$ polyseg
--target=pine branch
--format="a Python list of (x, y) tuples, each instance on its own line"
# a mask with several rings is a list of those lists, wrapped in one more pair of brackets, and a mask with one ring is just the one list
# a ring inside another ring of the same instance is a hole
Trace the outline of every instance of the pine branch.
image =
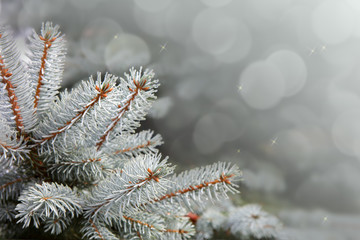
[(29, 39), (31, 44), (30, 49), (32, 54), (30, 57), (31, 63), (29, 66), (30, 80), (36, 87), (33, 101), (34, 107), (40, 117), (49, 107), (49, 106), (54, 100), (61, 83), (64, 66), (66, 49), (64, 36), (58, 31), (59, 27), (58, 24), (53, 28), (52, 23), (48, 22), (43, 25), (39, 36), (35, 31)]
[[(21, 133), (22, 129), (24, 128), (23, 124), (23, 120), (19, 112), (19, 108), (20, 108), (17, 101), (17, 98), (14, 91), (14, 87), (10, 80), (11, 76), (13, 75), (5, 64), (4, 59), (5, 56), (0, 55), (0, 73), (2, 81), (2, 82), (5, 86), (6, 91), (10, 102), (14, 117), (14, 119), (16, 126), (18, 132)], [(5, 37), (4, 35), (4, 38), (2, 33), (0, 33), (0, 41), (6, 41)], [(3, 43), (0, 42), (0, 46), (5, 46), (9, 44), (7, 42)], [(7, 52), (7, 49), (2, 49), (1, 53), (2, 52)], [(10, 44), (10, 48), (14, 48), (13, 44), (12, 47)]]
[(17, 212), (15, 210), (16, 204), (12, 202), (8, 202), (10, 203), (0, 204), (0, 221), (3, 222), (8, 221), (10, 222), (14, 220)]
[(117, 78), (109, 74), (105, 74), (104, 80), (101, 79), (101, 73), (98, 73), (96, 83), (91, 76), (88, 82), (83, 81), (79, 86), (70, 93), (66, 92), (62, 93), (56, 102), (57, 103), (51, 110), (47, 117), (40, 125), (38, 130), (39, 132), (35, 141), (39, 144), (43, 144), (49, 140), (53, 139), (70, 128), (80, 120), (84, 121), (86, 114), (93, 109), (96, 104), (100, 104), (101, 99), (103, 101), (113, 89)]
[(162, 217), (164, 222), (164, 239), (185, 239), (189, 238), (195, 234), (195, 230), (193, 224), (189, 220), (189, 219), (186, 215), (186, 209), (180, 205), (176, 205), (163, 202), (157, 206), (152, 208), (151, 211), (156, 213)]
[(227, 226), (230, 230), (233, 235), (240, 234), (245, 237), (255, 237), (259, 239), (264, 238), (273, 238), (277, 239), (278, 237), (279, 230), (282, 226), (277, 218), (261, 210), (261, 206), (254, 204), (249, 204), (244, 206), (236, 208), (230, 214), (228, 219)]
[(0, 114), (0, 165), (5, 165), (9, 166), (13, 164), (17, 165), (27, 157), (30, 151), (26, 145), (26, 141), (23, 136), (19, 135), (15, 128), (9, 125), (7, 120)]
[(49, 49), (54, 41), (56, 40), (56, 37), (50, 38), (52, 39), (47, 39), (41, 36), (38, 37), (43, 41), (44, 41), (44, 45), (43, 54), (41, 60), (41, 64), (39, 72), (38, 83), (36, 88), (34, 104), (34, 107), (37, 108), (40, 97), (40, 89), (43, 84), (44, 84), (42, 80), (43, 80), (43, 76), (45, 71), (45, 62), (47, 59), (47, 57)]
[[(154, 93), (159, 84), (157, 84), (158, 80), (153, 80), (154, 74), (152, 71), (146, 70), (142, 74), (142, 70), (138, 71), (136, 71), (133, 67), (130, 71), (130, 75), (126, 74), (127, 80), (121, 79), (123, 83), (123, 91), (130, 92), (126, 99), (122, 101), (118, 108), (117, 114), (112, 118), (105, 131), (96, 144), (98, 151), (104, 143), (108, 138), (111, 132), (115, 131), (123, 134), (128, 132), (131, 133), (133, 132), (134, 128), (138, 127), (138, 122), (144, 119), (144, 117), (150, 107), (150, 101), (155, 99)], [(120, 123), (119, 127), (116, 126)]]
[(19, 196), (21, 191), (27, 186), (27, 182), (32, 178), (21, 174), (16, 173), (18, 172), (11, 172), (0, 176), (0, 198), (2, 201), (10, 199), (15, 199)]
[(162, 160), (156, 147), (163, 143), (161, 137), (148, 130), (135, 133), (150, 108), (159, 85), (151, 70), (139, 71), (132, 68), (125, 78), (118, 78), (110, 74), (102, 76), (99, 72), (95, 81), (91, 76), (88, 82), (84, 81), (72, 91), (65, 91), (57, 96), (61, 81), (65, 58), (65, 37), (58, 31), (59, 27), (48, 22), (43, 25), (39, 35), (34, 32), (30, 39), (30, 62), (26, 70), (13, 40), (6, 29), (0, 27), (0, 164), (9, 164), (11, 173), (0, 175), (0, 222), (15, 220), (24, 227), (44, 225), (44, 231), (54, 234), (67, 234), (77, 227), (70, 227), (71, 223), (78, 223), (76, 217), (80, 217), (84, 220), (82, 230), (84, 237), (91, 239), (121, 239), (121, 237), (141, 239), (189, 239), (196, 233), (187, 213), (194, 203), (201, 206), (204, 200), (226, 197), (228, 192), (237, 192), (235, 182), (241, 177), (237, 167), (221, 163), (173, 175), (174, 167), (167, 162), (167, 158)]
[(48, 218), (52, 218), (54, 219), (62, 217), (68, 217), (72, 218), (81, 214), (82, 210), (79, 199), (75, 195), (73, 191), (68, 187), (54, 183), (48, 183), (44, 182), (41, 184), (34, 184), (36, 185), (22, 192), (19, 198), (20, 202), (15, 209), (19, 212), (16, 216), (16, 218), (20, 218), (16, 223), (23, 223), (23, 227), (28, 227), (33, 219), (33, 224), (37, 229), (40, 225), (40, 221), (44, 221)]
[[(168, 189), (167, 193), (157, 198), (152, 199), (149, 203), (153, 203), (160, 202), (164, 200), (180, 199), (190, 208), (190, 198), (195, 203), (201, 204), (201, 199), (208, 200), (208, 199), (212, 200), (214, 197), (218, 200), (220, 196), (227, 197), (227, 192), (239, 192), (234, 188), (238, 186), (234, 182), (239, 180), (241, 174), (237, 167), (224, 163), (220, 162), (215, 164), (200, 168), (180, 173), (178, 176), (174, 175), (170, 180), (174, 183), (171, 188)], [(203, 192), (206, 191), (206, 196)]]
[(20, 161), (24, 160), (30, 151), (28, 150), (25, 141), (23, 137), (20, 137), (17, 141), (16, 137), (17, 133), (13, 131), (11, 131), (9, 127), (5, 125), (1, 125), (1, 119), (0, 122), (0, 132), (5, 131), (9, 134), (7, 135), (0, 134), (0, 165), (7, 165), (9, 166), (13, 164), (19, 164)]
[(80, 155), (73, 155), (70, 157), (62, 158), (60, 162), (49, 165), (49, 171), (54, 179), (59, 180), (63, 182), (82, 182), (87, 183), (95, 180), (99, 181), (105, 177), (106, 171), (108, 169), (112, 169), (112, 165), (108, 165), (111, 163), (103, 158), (102, 158), (95, 153), (89, 153), (93, 158), (86, 154)]
[[(147, 130), (139, 133), (128, 135), (121, 135), (113, 139), (107, 143), (107, 151), (110, 152), (110, 157), (119, 158), (123, 158), (127, 159), (138, 156), (138, 155), (143, 154), (143, 155), (152, 154), (156, 153), (158, 151), (156, 147), (163, 144), (162, 137), (158, 134), (153, 137), (153, 131)], [(119, 145), (121, 147), (119, 150)]]
[(20, 59), (20, 54), (16, 47), (16, 43), (14, 40), (10, 31), (4, 27), (0, 27), (0, 80), (3, 85), (1, 87), (6, 91), (1, 93), (6, 95), (10, 104), (12, 112), (12, 116), (17, 132), (18, 137), (26, 132), (30, 132), (35, 125), (36, 122), (32, 105), (29, 101), (33, 95), (33, 91), (28, 80), (28, 76)]
[(91, 240), (93, 239), (98, 240), (119, 240), (119, 238), (105, 226), (105, 224), (96, 220), (88, 219), (88, 221), (85, 221), (83, 225), (84, 225), (82, 229), (80, 230), (84, 233), (84, 237), (85, 237)]
[(52, 234), (53, 234), (57, 235), (61, 233), (69, 226), (71, 222), (69, 218), (61, 217), (57, 218), (49, 218), (45, 220), (44, 226), (44, 230), (45, 232), (49, 232)]
[(133, 217), (122, 215), (125, 220), (125, 224), (123, 227), (125, 232), (135, 233), (141, 239), (147, 239), (151, 238), (168, 240), (173, 239), (185, 239), (189, 238), (194, 234), (194, 230), (187, 220), (183, 221), (177, 219), (177, 221), (170, 221), (166, 222), (165, 219), (157, 215), (152, 214), (144, 212), (140, 212), (137, 214), (132, 214), (135, 216)]
[(120, 217), (126, 208), (127, 212), (131, 209), (131, 205), (135, 206), (158, 196), (165, 192), (166, 187), (168, 187), (169, 182), (165, 177), (173, 172), (173, 167), (170, 167), (166, 159), (160, 161), (162, 155), (154, 156), (150, 156), (148, 155), (143, 158), (139, 157), (125, 165), (121, 172), (118, 172), (110, 176), (99, 183), (93, 192), (93, 194), (85, 209), (85, 216), (89, 218), (97, 218), (98, 215), (106, 221), (115, 215), (108, 213), (112, 211), (116, 212), (115, 216), (120, 214)]

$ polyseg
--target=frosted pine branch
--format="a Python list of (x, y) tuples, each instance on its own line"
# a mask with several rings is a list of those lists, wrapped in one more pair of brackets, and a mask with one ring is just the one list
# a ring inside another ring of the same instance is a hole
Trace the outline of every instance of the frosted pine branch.
[(203, 205), (204, 200), (217, 201), (236, 191), (236, 183), (240, 178), (241, 174), (238, 168), (232, 164), (218, 163), (174, 175), (175, 167), (169, 163), (167, 157), (162, 158), (157, 147), (163, 143), (161, 136), (150, 130), (136, 131), (155, 99), (159, 84), (152, 70), (131, 68), (123, 79), (108, 73), (104, 74), (98, 73), (96, 77), (83, 81), (74, 89), (58, 94), (61, 83), (66, 54), (65, 37), (61, 34), (57, 25), (47, 22), (42, 26), (40, 35), (34, 31), (29, 40), (30, 63), (23, 62), (9, 30), (5, 28), (0, 28), (0, 161), (2, 168), (0, 174), (0, 223), (4, 226), (14, 226), (19, 229), (33, 226), (43, 232), (60, 235), (75, 231), (81, 233), (86, 239), (191, 239), (196, 233), (196, 223), (189, 218), (189, 209)]
[(174, 167), (169, 166), (166, 159), (161, 160), (161, 156), (151, 156), (148, 155), (144, 158), (138, 157), (124, 166), (124, 167), (121, 171), (114, 174), (103, 181), (95, 188), (94, 193), (88, 205), (89, 207), (85, 208), (85, 216), (90, 217), (97, 217), (98, 213), (102, 215), (104, 220), (110, 218), (114, 215), (109, 214), (109, 211), (115, 211), (116, 215), (122, 215), (125, 209), (128, 211), (136, 205), (139, 205), (162, 194), (169, 185), (171, 183), (165, 177), (173, 171)]
[(171, 180), (174, 184), (168, 189), (167, 193), (160, 197), (152, 199), (152, 202), (158, 202), (166, 200), (170, 200), (171, 202), (174, 200), (180, 201), (184, 203), (189, 207), (191, 206), (190, 200), (194, 203), (200, 203), (202, 198), (205, 200), (211, 200), (214, 198), (219, 201), (220, 196), (225, 197), (227, 192), (239, 192), (235, 189), (236, 185), (234, 182), (240, 181), (240, 172), (236, 166), (229, 164), (220, 162), (215, 164), (204, 167), (183, 172), (178, 175), (174, 175)]
[(54, 26), (49, 22), (43, 24), (40, 36), (34, 30), (32, 37), (29, 38), (31, 55), (30, 57), (31, 63), (29, 66), (29, 78), (31, 82), (35, 87), (35, 94), (33, 98), (34, 108), (40, 116), (42, 114), (48, 109), (49, 104), (51, 104), (55, 98), (58, 92), (62, 78), (65, 60), (65, 54), (66, 52), (64, 35), (60, 34), (58, 25)]
[(27, 186), (27, 182), (31, 179), (30, 178), (24, 174), (20, 174), (15, 171), (14, 171), (12, 172), (11, 172), (0, 175), (0, 199), (4, 200), (13, 199), (17, 199), (17, 198), (20, 194), (21, 190), (22, 190)]
[(235, 210), (230, 213), (228, 221), (228, 226), (234, 235), (241, 233), (240, 234), (245, 237), (250, 237), (252, 236), (258, 238), (277, 238), (279, 231), (282, 226), (277, 218), (263, 211), (259, 205), (253, 204), (249, 204), (242, 207), (234, 209)]
[(70, 219), (63, 217), (58, 217), (56, 218), (47, 218), (49, 219), (45, 220), (44, 229), (45, 232), (51, 232), (49, 233), (54, 234), (58, 235), (59, 234), (68, 227), (70, 223)]
[(156, 98), (154, 94), (157, 90), (156, 89), (158, 86), (158, 80), (153, 80), (154, 75), (153, 71), (146, 69), (143, 73), (141, 68), (139, 72), (133, 68), (130, 70), (130, 74), (125, 74), (126, 79), (120, 78), (121, 82), (122, 90), (129, 93), (127, 97), (118, 105), (117, 114), (112, 118), (103, 134), (97, 142), (96, 145), (99, 150), (112, 133), (115, 132), (124, 134), (125, 133), (133, 133), (135, 128), (139, 127), (139, 121), (144, 119), (145, 116), (151, 105), (149, 104)]
[[(163, 143), (161, 136), (158, 134), (154, 136), (153, 131), (146, 130), (132, 135), (122, 135), (115, 137), (107, 143), (108, 150), (109, 148), (110, 153), (109, 155), (114, 157), (129, 158), (134, 157), (141, 154), (148, 154), (157, 152), (157, 147)], [(122, 146), (119, 150), (119, 140)]]
[(83, 228), (80, 231), (84, 233), (84, 237), (91, 240), (117, 240), (120, 238), (117, 236), (106, 227), (104, 223), (90, 219), (83, 224)]
[[(0, 99), (7, 98), (8, 103), (6, 104), (8, 109), (6, 112), (10, 113), (10, 108), (12, 113), (13, 125), (17, 130), (19, 135), (25, 132), (30, 132), (36, 123), (33, 106), (31, 102), (31, 98), (33, 93), (33, 89), (28, 80), (28, 75), (24, 68), (24, 64), (20, 60), (20, 53), (16, 47), (15, 41), (10, 30), (0, 26), (0, 60), (1, 90), (2, 88)], [(4, 106), (2, 103), (1, 106)]]
[(30, 151), (26, 146), (26, 142), (23, 136), (18, 137), (18, 132), (14, 128), (10, 126), (3, 120), (2, 120), (0, 115), (0, 132), (8, 134), (0, 134), (0, 165), (6, 165), (17, 164), (25, 159)]
[[(118, 78), (107, 73), (103, 80), (99, 72), (96, 81), (91, 77), (88, 82), (83, 81), (81, 84), (70, 93), (66, 91), (61, 94), (52, 108), (45, 119), (41, 122), (38, 128), (36, 143), (44, 145), (45, 142), (51, 141), (53, 145), (55, 138), (66, 131), (67, 137), (64, 135), (59, 144), (65, 144), (65, 149), (72, 143), (71, 139), (74, 139), (73, 131), (68, 131), (74, 125), (78, 124), (82, 127), (89, 124), (89, 120), (85, 120), (86, 115), (89, 111), (93, 110), (96, 105), (100, 105), (113, 89), (116, 81)], [(115, 98), (118, 93), (109, 96), (109, 102), (116, 102)]]
[(40, 221), (44, 221), (47, 218), (53, 218), (53, 219), (61, 217), (70, 218), (70, 219), (82, 213), (82, 209), (80, 203), (80, 199), (77, 198), (70, 188), (65, 186), (54, 183), (48, 183), (44, 182), (43, 184), (37, 184), (33, 187), (31, 187), (27, 190), (23, 192), (19, 198), (20, 204), (17, 205), (16, 209), (19, 213), (15, 217), (20, 218), (16, 223), (23, 223), (23, 227), (28, 227), (32, 221), (35, 227), (40, 227)]

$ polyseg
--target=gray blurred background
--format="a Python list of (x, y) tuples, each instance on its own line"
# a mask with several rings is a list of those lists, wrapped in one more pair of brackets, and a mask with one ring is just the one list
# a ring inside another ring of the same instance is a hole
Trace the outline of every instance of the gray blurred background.
[(245, 173), (241, 196), (243, 202), (254, 202), (262, 204), (266, 210), (276, 214), (284, 224), (284, 231), (289, 235), (289, 239), (301, 240), (306, 239), (360, 239), (360, 15), (360, 0), (137, 0), (133, 1), (117, 0), (0, 0), (0, 23), (11, 26), (15, 31), (19, 45), (24, 46), (26, 37), (34, 27), (38, 32), (42, 22), (49, 20), (61, 26), (61, 31), (67, 35), (68, 51), (63, 87), (70, 87), (98, 71), (109, 72), (120, 75), (131, 66), (141, 66), (153, 68), (161, 83), (158, 98), (145, 125), (162, 135), (165, 143), (160, 149), (181, 170), (221, 161), (237, 163)]

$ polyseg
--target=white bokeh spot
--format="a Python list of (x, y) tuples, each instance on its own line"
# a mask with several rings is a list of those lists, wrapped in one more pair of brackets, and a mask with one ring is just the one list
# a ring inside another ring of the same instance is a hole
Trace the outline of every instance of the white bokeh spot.
[(258, 109), (268, 109), (273, 107), (278, 104), (284, 95), (285, 91), (285, 82), (282, 74), (278, 68), (274, 65), (264, 61), (260, 61), (252, 64), (247, 67), (243, 72), (240, 77), (240, 85), (242, 86), (242, 90), (239, 92), (247, 104), (253, 108)]
[(110, 41), (106, 47), (105, 52), (105, 62), (108, 69), (112, 72), (121, 72), (133, 66), (140, 66), (148, 64), (150, 60), (150, 52), (148, 47), (144, 40), (139, 37), (135, 35), (129, 34), (121, 34), (114, 38)]
[(337, 44), (342, 42), (348, 39), (353, 33), (355, 23), (354, 14), (353, 10), (345, 2), (341, 1), (331, 0), (327, 0), (329, 1), (324, 1), (317, 6), (312, 15), (312, 19), (313, 29), (317, 36), (324, 42), (328, 44)]
[(276, 66), (281, 72), (284, 78), (285, 82), (285, 96), (291, 96), (296, 94), (302, 89), (305, 84), (307, 77), (307, 69), (304, 60), (296, 53), (292, 51), (288, 50), (281, 50), (271, 54), (267, 59), (267, 61)]

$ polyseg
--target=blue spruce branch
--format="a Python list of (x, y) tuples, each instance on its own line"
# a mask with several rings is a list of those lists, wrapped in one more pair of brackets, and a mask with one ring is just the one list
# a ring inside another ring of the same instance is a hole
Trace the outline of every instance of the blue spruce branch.
[[(21, 228), (35, 227), (56, 235), (74, 231), (81, 232), (85, 239), (189, 239), (196, 235), (196, 227), (187, 212), (202, 205), (205, 200), (216, 201), (227, 197), (228, 193), (238, 193), (236, 183), (242, 174), (236, 166), (226, 163), (218, 163), (174, 175), (175, 167), (168, 162), (168, 158), (163, 158), (156, 147), (163, 144), (161, 136), (149, 130), (136, 132), (155, 99), (159, 83), (152, 70), (131, 68), (123, 77), (98, 73), (96, 78), (90, 77), (88, 81), (83, 81), (74, 89), (59, 93), (65, 63), (66, 45), (65, 37), (59, 30), (59, 26), (46, 22), (42, 26), (40, 35), (34, 31), (29, 39), (29, 63), (24, 62), (8, 28), (0, 27), (0, 163), (3, 167), (0, 176), (0, 221), (5, 226), (15, 222)], [(237, 231), (234, 226), (229, 227)]]

